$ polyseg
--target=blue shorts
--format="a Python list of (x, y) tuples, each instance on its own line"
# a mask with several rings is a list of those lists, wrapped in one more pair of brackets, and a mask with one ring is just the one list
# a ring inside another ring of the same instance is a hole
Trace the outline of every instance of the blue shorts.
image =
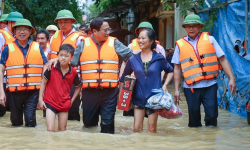
[(134, 109), (138, 109), (145, 110), (147, 115), (149, 115), (155, 113), (155, 110), (154, 110), (150, 108), (145, 107), (134, 104), (133, 104), (132, 108)]
[(50, 110), (56, 114), (61, 112), (59, 111), (58, 111), (52, 107), (52, 106), (47, 103), (45, 103), (46, 107), (50, 109), (52, 109)]

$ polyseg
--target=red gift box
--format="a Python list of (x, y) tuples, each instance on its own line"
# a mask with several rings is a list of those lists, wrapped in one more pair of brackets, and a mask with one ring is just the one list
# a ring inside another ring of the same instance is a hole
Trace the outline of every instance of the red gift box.
[(126, 76), (125, 77), (124, 82), (120, 95), (118, 105), (118, 109), (122, 110), (127, 111), (130, 109), (130, 103), (132, 99), (132, 95), (134, 86), (135, 86), (136, 78), (132, 76), (128, 75)]

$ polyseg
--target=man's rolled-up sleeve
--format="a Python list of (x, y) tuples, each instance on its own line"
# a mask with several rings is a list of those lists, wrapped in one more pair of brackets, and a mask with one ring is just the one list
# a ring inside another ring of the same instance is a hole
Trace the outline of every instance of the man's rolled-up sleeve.
[(114, 43), (115, 49), (116, 52), (118, 56), (120, 56), (123, 60), (124, 61), (126, 62), (133, 54), (133, 51), (122, 43), (117, 39), (116, 39)]
[(76, 66), (80, 65), (79, 64), (79, 62), (80, 56), (83, 50), (84, 46), (84, 41), (83, 41), (81, 42), (80, 42), (74, 52), (74, 57), (72, 61), (71, 60), (71, 65)]

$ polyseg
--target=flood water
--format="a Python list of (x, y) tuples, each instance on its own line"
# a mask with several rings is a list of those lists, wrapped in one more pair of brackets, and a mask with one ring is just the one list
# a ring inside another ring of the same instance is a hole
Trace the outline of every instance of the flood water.
[[(46, 131), (46, 120), (42, 116), (42, 110), (37, 111), (37, 127), (33, 128), (21, 127), (12, 127), (9, 119), (10, 115), (9, 111), (5, 116), (0, 118), (0, 149), (124, 149), (128, 150), (133, 149), (210, 149), (250, 149), (250, 127), (247, 123), (247, 120), (237, 115), (224, 110), (219, 110), (218, 127), (205, 127), (202, 121), (203, 127), (195, 128), (191, 128), (187, 127), (188, 121), (187, 105), (185, 101), (180, 104), (180, 108), (183, 110), (184, 114), (181, 118), (168, 120), (159, 116), (156, 134), (147, 133), (147, 119), (144, 120), (144, 131), (137, 133), (133, 133), (133, 117), (126, 117), (122, 116), (122, 111), (117, 110), (115, 118), (115, 134), (100, 134), (100, 127), (94, 127), (90, 129), (83, 128), (83, 122), (73, 121), (68, 121), (67, 130), (68, 131), (51, 133)], [(169, 92), (173, 95), (173, 86), (169, 88)], [(204, 114), (202, 108), (202, 120), (204, 120)], [(182, 93), (182, 99), (185, 99)]]

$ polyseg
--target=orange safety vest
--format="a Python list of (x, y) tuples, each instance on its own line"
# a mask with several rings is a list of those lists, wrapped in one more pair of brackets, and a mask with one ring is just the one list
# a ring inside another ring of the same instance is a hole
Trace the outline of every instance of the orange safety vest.
[(184, 77), (184, 82), (185, 80), (186, 84), (190, 85), (202, 80), (209, 80), (214, 78), (218, 75), (221, 68), (217, 58), (215, 49), (211, 43), (208, 38), (208, 33), (203, 31), (200, 35), (197, 45), (197, 49), (198, 53), (197, 55), (192, 45), (187, 41), (183, 38), (182, 38), (176, 42), (176, 44), (179, 48), (180, 52), (180, 59), (182, 72)]
[(82, 86), (84, 88), (114, 88), (118, 86), (119, 70), (119, 59), (115, 51), (114, 42), (116, 38), (112, 37), (110, 37), (101, 45), (101, 49), (99, 51), (96, 44), (93, 40), (92, 38), (87, 37), (84, 41), (84, 48), (82, 53), (80, 57), (81, 72)]
[(37, 42), (33, 42), (30, 44), (25, 60), (23, 53), (15, 42), (11, 42), (13, 43), (8, 44), (9, 54), (5, 64), (8, 82), (6, 87), (8, 88), (10, 92), (22, 91), (29, 90), (33, 90), (40, 89), (42, 72), (43, 72), (43, 59), (40, 52), (39, 45)]
[(59, 49), (61, 45), (65, 44), (69, 44), (74, 47), (75, 50), (77, 46), (76, 43), (76, 42), (79, 36), (83, 36), (83, 37), (85, 36), (81, 33), (76, 31), (71, 33), (72, 34), (69, 34), (63, 41), (63, 34), (61, 30), (58, 30), (54, 35), (50, 46), (51, 52), (51, 59), (58, 58)]
[(15, 39), (10, 33), (4, 30), (0, 29), (0, 33), (4, 36), (5, 40), (4, 46), (2, 48), (3, 51), (4, 47), (10, 43), (12, 43)]

